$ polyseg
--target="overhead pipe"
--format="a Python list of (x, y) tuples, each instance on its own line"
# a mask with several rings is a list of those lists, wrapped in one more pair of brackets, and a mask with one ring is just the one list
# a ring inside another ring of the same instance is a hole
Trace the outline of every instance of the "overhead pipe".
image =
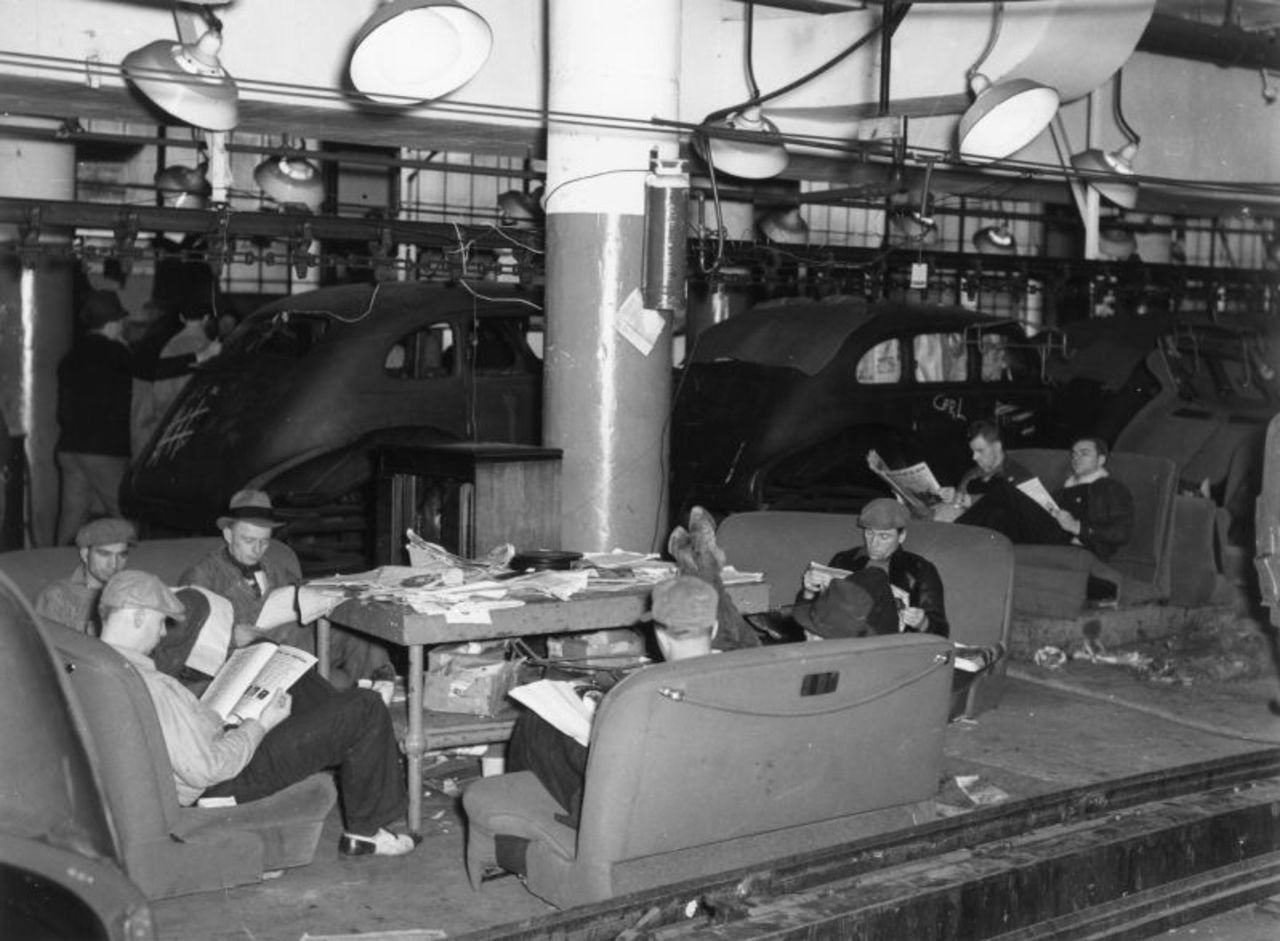
[(1204, 62), (1230, 68), (1280, 70), (1280, 42), (1275, 31), (1251, 32), (1236, 26), (1218, 26), (1174, 16), (1155, 14), (1151, 18), (1136, 47), (1140, 52)]

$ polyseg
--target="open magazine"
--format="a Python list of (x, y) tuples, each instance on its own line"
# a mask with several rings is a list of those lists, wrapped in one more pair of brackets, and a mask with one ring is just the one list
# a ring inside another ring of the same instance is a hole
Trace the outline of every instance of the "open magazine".
[(927, 518), (931, 516), (930, 507), (943, 502), (942, 487), (926, 463), (919, 462), (906, 468), (891, 469), (874, 449), (867, 452), (867, 462), (870, 469), (883, 479), (916, 518)]
[(595, 684), (586, 680), (561, 680), (542, 679), (516, 687), (509, 691), (509, 695), (532, 710), (560, 731), (574, 739), (583, 746), (588, 746), (596, 706), (602, 693)]
[(260, 717), (268, 704), (280, 691), (289, 689), (318, 660), (315, 656), (299, 648), (267, 642), (259, 642), (237, 650), (229, 656), (201, 697), (201, 701), (213, 709), (228, 723), (237, 724)]

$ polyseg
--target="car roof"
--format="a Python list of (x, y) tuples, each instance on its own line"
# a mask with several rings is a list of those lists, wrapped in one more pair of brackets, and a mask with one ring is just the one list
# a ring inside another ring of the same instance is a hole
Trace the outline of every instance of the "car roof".
[(327, 315), (340, 324), (355, 324), (377, 308), (379, 320), (400, 319), (421, 321), (424, 306), (434, 313), (474, 312), (480, 318), (528, 316), (541, 311), (536, 297), (509, 285), (485, 282), (472, 289), (459, 283), (451, 284), (409, 281), (338, 285), (280, 298), (254, 311), (247, 319), (260, 320), (285, 312), (303, 315)]
[(875, 332), (925, 330), (956, 333), (972, 326), (996, 326), (1015, 322), (960, 308), (885, 302), (869, 304), (861, 299), (844, 298), (819, 301), (800, 299), (767, 303), (708, 328), (698, 336), (689, 356), (690, 363), (705, 363), (720, 360), (734, 360), (768, 366), (793, 368), (814, 376), (829, 364), (846, 341), (863, 327), (884, 327)]

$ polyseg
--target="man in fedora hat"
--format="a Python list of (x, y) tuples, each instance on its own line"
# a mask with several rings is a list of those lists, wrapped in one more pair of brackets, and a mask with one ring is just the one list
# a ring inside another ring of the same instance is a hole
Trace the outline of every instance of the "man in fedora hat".
[(98, 602), (104, 586), (111, 577), (127, 566), (130, 550), (137, 542), (136, 528), (126, 519), (107, 517), (94, 520), (79, 528), (74, 539), (81, 563), (68, 576), (45, 585), (35, 598), (34, 607), (37, 613), (61, 625), (96, 636), (101, 626), (98, 614)]
[(792, 610), (792, 617), (804, 631), (806, 640), (818, 640), (845, 637), (858, 637), (897, 633), (899, 624), (897, 610), (887, 571), (874, 567), (868, 567), (845, 578), (834, 580), (811, 600), (799, 603)]
[[(216, 520), (225, 544), (184, 572), (178, 584), (200, 586), (225, 597), (233, 604), (238, 645), (260, 638), (297, 647), (315, 653), (315, 627), (296, 622), (264, 630), (255, 626), (267, 596), (276, 588), (302, 583), (299, 561), (291, 549), (272, 536), (275, 529), (283, 525), (265, 491), (249, 489), (236, 492), (229, 501), (227, 513)], [(340, 689), (353, 685), (360, 679), (394, 679), (394, 672), (386, 649), (373, 640), (335, 625), (330, 632), (331, 681)]]
[[(837, 553), (829, 562), (830, 567), (857, 573), (869, 567), (885, 570), (898, 605), (899, 630), (923, 632), (949, 637), (949, 624), (946, 618), (942, 580), (935, 566), (923, 557), (901, 548), (906, 540), (906, 527), (910, 514), (903, 505), (890, 498), (878, 498), (869, 502), (860, 513), (858, 521), (862, 529), (863, 545)], [(802, 590), (798, 602), (812, 601), (832, 583), (830, 574), (810, 567), (804, 574)]]
[(173, 772), (179, 803), (188, 807), (202, 797), (232, 798), (239, 803), (265, 798), (321, 770), (334, 768), (341, 793), (345, 829), (338, 848), (342, 855), (406, 855), (417, 845), (412, 836), (387, 829), (402, 820), (407, 804), (405, 778), (399, 767), (399, 753), (390, 716), (380, 697), (371, 690), (336, 691), (311, 671), (288, 690), (277, 693), (260, 717), (228, 728), (219, 714), (198, 700), (190, 690), (158, 668), (154, 656), (167, 632), (169, 621), (183, 622), (188, 615), (182, 603), (154, 574), (126, 569), (111, 578), (102, 593), (103, 640), (120, 652), (137, 670), (155, 706)]

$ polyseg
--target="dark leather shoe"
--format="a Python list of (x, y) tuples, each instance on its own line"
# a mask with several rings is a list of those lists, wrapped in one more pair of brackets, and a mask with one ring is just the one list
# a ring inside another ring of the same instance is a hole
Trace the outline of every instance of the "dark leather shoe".
[(421, 836), (408, 834), (396, 834), (380, 828), (372, 837), (348, 833), (342, 835), (339, 845), (339, 853), (343, 856), (362, 856), (367, 855), (390, 856), (399, 856), (409, 854), (421, 840)]

